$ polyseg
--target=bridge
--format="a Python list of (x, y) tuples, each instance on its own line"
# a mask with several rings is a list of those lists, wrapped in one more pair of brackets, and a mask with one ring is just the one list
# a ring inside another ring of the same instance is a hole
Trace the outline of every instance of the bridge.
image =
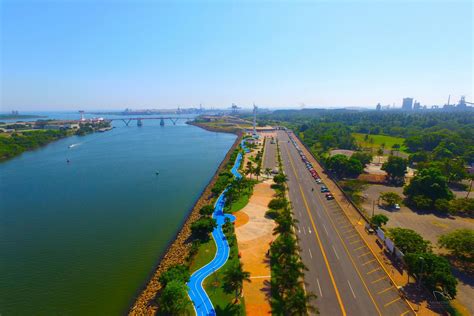
[(107, 119), (110, 121), (120, 121), (124, 122), (126, 126), (129, 126), (130, 122), (135, 121), (137, 121), (137, 126), (142, 126), (143, 124), (142, 120), (160, 120), (160, 125), (163, 126), (165, 125), (165, 120), (167, 120), (171, 121), (173, 125), (176, 125), (177, 121), (180, 120), (189, 120), (193, 118), (183, 117), (135, 117), (131, 118), (127, 117), (125, 118), (117, 118)]

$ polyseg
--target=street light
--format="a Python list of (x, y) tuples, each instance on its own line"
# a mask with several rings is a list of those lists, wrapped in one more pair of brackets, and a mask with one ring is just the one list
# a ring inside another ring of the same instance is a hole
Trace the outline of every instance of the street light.
[(420, 261), (420, 266), (421, 266), (420, 270), (418, 283), (418, 287), (420, 287), (421, 283), (423, 270), (424, 266), (424, 258), (421, 256), (419, 257)]

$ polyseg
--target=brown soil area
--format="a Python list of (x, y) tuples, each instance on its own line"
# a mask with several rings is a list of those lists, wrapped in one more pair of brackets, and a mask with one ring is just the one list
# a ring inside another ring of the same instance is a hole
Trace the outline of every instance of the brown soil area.
[(219, 174), (229, 160), (232, 152), (240, 143), (243, 134), (239, 133), (233, 145), (230, 149), (211, 180), (195, 204), (173, 242), (169, 246), (167, 250), (151, 274), (149, 281), (140, 291), (128, 313), (130, 315), (155, 315), (158, 308), (155, 298), (160, 290), (161, 286), (158, 280), (159, 276), (171, 266), (177, 264), (183, 264), (187, 258), (191, 244), (189, 238), (191, 235), (190, 225), (199, 218), (199, 212), (200, 208), (209, 203), (213, 195), (211, 190)]
[(269, 249), (270, 242), (275, 238), (272, 233), (275, 226), (274, 221), (265, 217), (265, 213), (268, 209), (267, 205), (273, 197), (274, 192), (270, 187), (272, 181), (266, 181), (257, 184), (251, 197), (248, 204), (240, 211), (235, 214), (238, 216), (242, 213), (249, 218), (248, 222), (236, 228), (236, 234), (242, 263), (246, 271), (250, 272), (252, 283), (244, 282), (243, 294), (245, 298), (246, 315), (266, 315), (271, 314), (271, 310), (268, 298), (270, 275), (271, 275), (269, 263), (266, 255)]
[(249, 220), (249, 216), (244, 212), (240, 211), (234, 214), (236, 218), (235, 223), (234, 221), (235, 228), (245, 225)]

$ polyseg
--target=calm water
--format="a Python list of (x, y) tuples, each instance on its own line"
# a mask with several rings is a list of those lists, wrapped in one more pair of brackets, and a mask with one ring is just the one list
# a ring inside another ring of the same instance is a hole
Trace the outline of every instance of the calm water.
[[(183, 123), (173, 126), (160, 127), (157, 121), (144, 121), (144, 127), (123, 127), (123, 123), (116, 123), (117, 128), (109, 132), (64, 139), (4, 163), (0, 163), (0, 315), (35, 314), (117, 315), (126, 311), (132, 297), (147, 278), (148, 274), (194, 202), (211, 177), (235, 139), (235, 135), (211, 133)], [(76, 144), (73, 148), (67, 149), (70, 144)]]

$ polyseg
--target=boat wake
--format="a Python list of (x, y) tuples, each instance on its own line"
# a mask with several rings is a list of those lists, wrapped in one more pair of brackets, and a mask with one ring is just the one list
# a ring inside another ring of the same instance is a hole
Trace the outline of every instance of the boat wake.
[(72, 144), (68, 146), (69, 149), (79, 146), (81, 143), (75, 143), (77, 144)]

